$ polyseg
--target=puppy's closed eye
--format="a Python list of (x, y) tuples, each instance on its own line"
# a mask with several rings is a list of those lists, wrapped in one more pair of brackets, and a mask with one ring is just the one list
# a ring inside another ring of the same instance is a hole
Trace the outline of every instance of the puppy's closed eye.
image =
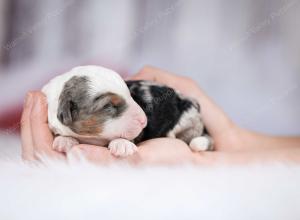
[(93, 102), (96, 102), (100, 100), (101, 98), (101, 96), (98, 96), (94, 98)]
[(125, 100), (120, 96), (117, 94), (108, 92), (108, 93), (101, 94), (94, 97), (93, 102), (92, 112), (99, 112), (100, 114), (104, 114), (110, 117), (117, 117), (121, 115), (125, 110), (127, 107)]
[(117, 107), (125, 104), (125, 102), (123, 98), (116, 94), (112, 93), (106, 93), (96, 96), (93, 100), (93, 102), (96, 103), (100, 104), (104, 107), (101, 108)]
[(118, 106), (114, 106), (111, 102), (106, 103), (103, 107), (104, 111), (106, 109), (115, 108)]

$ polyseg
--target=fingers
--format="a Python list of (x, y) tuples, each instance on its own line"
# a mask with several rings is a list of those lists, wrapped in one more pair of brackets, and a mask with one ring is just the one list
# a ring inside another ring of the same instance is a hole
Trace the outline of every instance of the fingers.
[(34, 98), (33, 105), (30, 117), (32, 137), (33, 141), (33, 144), (35, 148), (36, 154), (39, 154), (47, 156), (51, 158), (61, 159), (64, 158), (62, 153), (57, 152), (52, 149), (53, 137), (52, 133), (49, 128), (48, 125), (48, 114), (47, 101), (45, 96), (40, 92), (34, 92)]
[(166, 71), (159, 69), (155, 67), (150, 66), (146, 66), (142, 68), (137, 74), (133, 75), (131, 79), (134, 80), (147, 80), (164, 83), (168, 77), (168, 73)]
[(34, 92), (34, 97), (33, 106), (30, 117), (31, 127), (32, 132), (34, 133), (33, 138), (33, 143), (38, 149), (41, 148), (49, 148), (49, 146), (51, 146), (53, 139), (52, 135), (48, 127), (47, 120), (47, 106), (45, 97), (40, 93), (38, 92)]
[(20, 124), (21, 128), (22, 151), (22, 158), (25, 160), (33, 160), (33, 146), (31, 130), (30, 119), (31, 112), (33, 104), (33, 100), (32, 93), (29, 92), (27, 95), (24, 103), (24, 107), (22, 115)]
[(29, 92), (26, 98), (21, 120), (21, 128), (22, 150), (22, 159), (31, 161), (35, 160), (39, 160), (38, 156), (48, 156), (52, 158), (57, 158), (62, 159), (65, 157), (61, 154), (52, 150), (51, 147), (53, 141), (53, 137), (51, 132), (48, 127), (47, 120), (47, 106), (46, 101), (44, 95), (40, 92)]
[[(156, 81), (155, 78), (154, 70), (153, 67), (149, 66), (146, 66), (144, 67), (137, 73), (130, 78), (133, 80), (145, 80)], [(154, 71), (149, 71), (152, 70)]]
[(183, 76), (179, 76), (175, 74), (169, 72), (155, 67), (149, 66), (145, 66), (136, 74), (130, 79), (135, 80), (146, 80), (153, 81), (159, 83), (164, 84), (180, 91), (184, 93), (185, 93), (185, 90), (189, 90), (188, 87), (194, 87), (197, 85), (196, 84), (193, 80), (188, 77)]

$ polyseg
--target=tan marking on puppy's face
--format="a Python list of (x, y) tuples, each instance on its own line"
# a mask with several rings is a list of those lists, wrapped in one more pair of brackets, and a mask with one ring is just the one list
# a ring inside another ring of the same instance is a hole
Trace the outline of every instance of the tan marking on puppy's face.
[(79, 128), (77, 132), (79, 133), (77, 134), (84, 135), (93, 136), (101, 133), (102, 131), (102, 127), (101, 118), (100, 121), (98, 117), (98, 119), (94, 116), (92, 116), (92, 117), (82, 121), (81, 120), (78, 126), (75, 126)]

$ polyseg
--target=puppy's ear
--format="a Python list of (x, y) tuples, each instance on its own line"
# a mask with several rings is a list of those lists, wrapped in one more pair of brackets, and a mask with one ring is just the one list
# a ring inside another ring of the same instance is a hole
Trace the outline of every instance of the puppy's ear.
[(78, 115), (78, 107), (75, 102), (74, 102), (70, 100), (67, 100), (61, 103), (60, 104), (58, 110), (57, 117), (61, 123), (68, 126), (69, 125), (70, 125), (77, 119)]

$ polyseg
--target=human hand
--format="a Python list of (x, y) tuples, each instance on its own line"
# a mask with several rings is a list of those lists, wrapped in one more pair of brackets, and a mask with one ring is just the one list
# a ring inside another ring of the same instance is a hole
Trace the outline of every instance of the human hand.
[[(108, 164), (120, 161), (125, 161), (137, 165), (143, 165), (163, 164), (167, 165), (184, 163), (185, 162), (206, 165), (219, 164), (223, 163), (230, 164), (242, 164), (254, 162), (275, 161), (291, 161), (300, 162), (300, 157), (299, 138), (276, 138), (247, 131), (244, 130), (235, 125), (230, 120), (201, 90), (193, 81), (187, 78), (173, 75), (164, 71), (150, 67), (146, 67), (132, 78), (135, 79), (155, 80), (173, 87), (185, 94), (196, 98), (201, 104), (205, 124), (208, 130), (214, 139), (216, 151), (210, 152), (193, 153), (184, 142), (176, 139), (162, 138), (149, 140), (139, 144), (138, 152), (130, 157), (124, 158), (117, 158), (111, 155), (107, 148), (90, 145), (77, 145), (70, 151), (70, 155), (78, 155), (78, 152), (90, 161), (100, 164)], [(28, 94), (25, 104), (21, 122), (22, 156), (25, 160), (41, 160), (43, 155), (52, 158), (66, 160), (66, 155), (52, 150), (53, 136), (47, 124), (47, 104), (44, 95), (40, 92), (33, 92)]]
[(176, 166), (184, 164), (191, 164), (212, 167), (212, 166), (227, 165), (245, 165), (255, 163), (267, 163), (277, 161), (299, 163), (300, 148), (269, 149), (263, 148), (256, 148), (252, 150), (220, 151), (192, 152), (186, 143), (178, 139), (166, 138), (158, 138), (154, 139), (148, 140), (139, 144), (138, 152), (130, 156), (123, 158), (117, 158), (112, 155), (107, 148), (89, 145), (78, 145), (71, 150), (70, 155), (74, 155), (76, 160), (78, 158), (83, 158), (95, 164), (104, 165), (114, 164), (122, 162), (135, 166), (161, 165)]
[(238, 126), (230, 120), (228, 116), (205, 94), (194, 81), (186, 77), (178, 76), (163, 70), (150, 66), (146, 66), (130, 79), (135, 80), (149, 80), (164, 84), (173, 88), (184, 94), (184, 95), (192, 97), (197, 100), (200, 104), (204, 123), (209, 133), (214, 140), (215, 151), (211, 152), (202, 152), (194, 157), (193, 157), (197, 163), (214, 164), (226, 163), (229, 164), (242, 164), (254, 162), (276, 161), (295, 162), (300, 162), (300, 137), (277, 137), (261, 134), (244, 129)]
[(89, 145), (79, 145), (75, 147), (71, 150), (70, 155), (75, 156), (72, 158), (78, 159), (83, 158), (93, 163), (103, 165), (108, 165), (113, 163), (124, 162), (134, 166), (153, 165), (169, 165), (192, 164), (196, 164), (209, 165), (214, 163), (211, 157), (208, 161), (208, 157), (203, 157), (198, 153), (192, 152), (188, 146), (182, 141), (178, 139), (168, 138), (157, 138), (143, 142), (138, 145), (138, 151), (132, 155), (125, 157), (116, 157), (111, 154), (106, 148)]

